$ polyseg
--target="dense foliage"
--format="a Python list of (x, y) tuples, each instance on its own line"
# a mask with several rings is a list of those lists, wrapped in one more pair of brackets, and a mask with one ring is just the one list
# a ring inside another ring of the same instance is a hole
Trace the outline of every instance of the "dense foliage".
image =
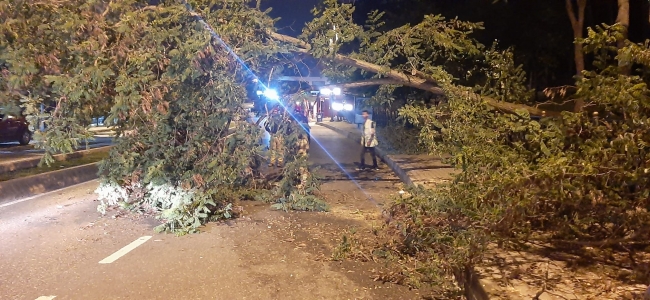
[[(578, 95), (588, 102), (588, 111), (583, 113), (564, 112), (560, 117), (534, 120), (525, 112), (505, 115), (497, 113), (467, 97), (467, 91), (447, 85), (449, 120), (434, 125), (444, 128), (439, 134), (432, 135), (428, 129), (434, 122), (426, 122), (427, 112), (417, 107), (406, 107), (401, 111), (405, 117), (423, 122), (422, 141), (429, 141), (429, 148), (433, 153), (454, 155), (452, 163), (462, 171), (453, 182), (434, 191), (415, 191), (412, 196), (396, 204), (392, 212), (398, 221), (391, 226), (398, 237), (400, 251), (424, 261), (431, 268), (420, 274), (431, 280), (445, 271), (470, 268), (479, 262), (490, 243), (512, 246), (534, 241), (575, 250), (587, 246), (629, 251), (632, 258), (636, 251), (647, 246), (650, 235), (650, 185), (648, 145), (650, 141), (647, 124), (650, 119), (650, 95), (646, 81), (642, 77), (621, 75), (614, 58), (637, 63), (642, 62), (648, 51), (647, 45), (630, 44), (618, 51), (615, 45), (618, 32), (614, 27), (598, 28), (589, 31), (589, 36), (583, 42), (586, 49), (595, 55), (597, 70), (585, 72), (577, 83)], [(502, 78), (494, 76), (491, 88), (479, 90), (494, 96), (508, 94), (512, 100), (525, 99), (526, 91), (521, 80), (517, 81), (515, 69)]]

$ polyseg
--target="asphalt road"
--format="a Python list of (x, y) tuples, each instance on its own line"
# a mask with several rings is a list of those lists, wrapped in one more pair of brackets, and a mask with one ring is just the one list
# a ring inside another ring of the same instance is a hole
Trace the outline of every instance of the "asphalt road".
[(208, 224), (201, 233), (178, 237), (168, 234), (157, 234), (151, 229), (159, 223), (154, 219), (112, 211), (103, 217), (96, 212), (97, 202), (93, 192), (99, 183), (93, 181), (33, 198), (0, 206), (0, 299), (275, 299), (414, 299), (418, 293), (401, 287), (383, 285), (372, 280), (371, 274), (377, 265), (332, 262), (328, 260), (342, 233), (340, 229), (358, 225), (380, 214), (380, 209), (390, 195), (396, 195), (400, 182), (384, 165), (382, 170), (370, 173), (354, 171), (359, 145), (323, 127), (313, 126), (310, 160), (313, 166), (319, 166), (324, 177), (322, 196), (333, 207), (330, 213), (305, 213), (272, 211), (268, 204), (257, 202), (244, 204), (244, 217), (225, 224)]

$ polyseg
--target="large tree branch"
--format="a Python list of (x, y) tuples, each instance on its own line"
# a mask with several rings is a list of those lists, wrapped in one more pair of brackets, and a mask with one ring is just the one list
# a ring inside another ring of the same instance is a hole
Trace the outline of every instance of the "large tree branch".
[(299, 39), (289, 36), (281, 34), (271, 31), (267, 31), (267, 34), (273, 39), (279, 41), (288, 43), (301, 48), (305, 50), (305, 53), (309, 53), (307, 52), (311, 50), (311, 45)]
[(575, 33), (577, 26), (578, 28), (578, 21), (576, 18), (575, 13), (572, 2), (571, 0), (565, 0), (565, 7), (571, 23), (572, 27)]
[[(431, 92), (435, 94), (444, 94), (444, 90), (435, 83), (422, 78), (391, 69), (386, 70), (384, 67), (358, 59), (352, 58), (341, 54), (337, 54), (331, 59), (335, 62), (357, 68), (365, 71), (383, 75), (391, 79), (398, 81), (403, 85), (412, 87)], [(468, 96), (486, 101), (488, 105), (494, 108), (505, 112), (512, 113), (518, 110), (526, 110), (532, 115), (537, 116), (541, 116), (546, 113), (538, 108), (525, 105), (505, 102), (491, 98), (478, 95), (474, 93)], [(295, 51), (309, 55), (311, 47), (308, 43), (292, 37), (273, 32), (268, 33), (275, 40), (292, 44), (298, 47)]]
[(364, 87), (368, 86), (385, 85), (400, 85), (409, 86), (402, 82), (394, 79), (386, 78), (377, 78), (373, 79), (370, 79), (352, 82), (343, 83), (335, 84), (330, 84), (322, 87), (325, 88), (330, 88), (337, 87), (343, 89), (348, 89)]

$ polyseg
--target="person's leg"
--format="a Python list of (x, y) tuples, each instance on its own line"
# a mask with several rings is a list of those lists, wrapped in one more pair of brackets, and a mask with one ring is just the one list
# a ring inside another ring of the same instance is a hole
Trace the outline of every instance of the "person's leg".
[(373, 164), (372, 168), (377, 169), (378, 167), (377, 159), (375, 149), (375, 147), (369, 147), (369, 150), (372, 158)]
[(306, 166), (302, 166), (299, 168), (300, 176), (300, 186), (299, 184), (298, 188), (306, 188), (306, 184), (308, 179), (308, 170)]
[(365, 161), (366, 147), (362, 146), (361, 149), (360, 156), (360, 160), (359, 169), (361, 169), (365, 168)]
[(273, 166), (274, 165), (276, 156), (277, 156), (276, 151), (276, 138), (275, 136), (271, 136), (269, 146), (269, 155), (270, 159), (269, 166)]
[(282, 137), (278, 137), (277, 140), (277, 166), (279, 167), (283, 165), (284, 155), (285, 154), (284, 149), (284, 142)]

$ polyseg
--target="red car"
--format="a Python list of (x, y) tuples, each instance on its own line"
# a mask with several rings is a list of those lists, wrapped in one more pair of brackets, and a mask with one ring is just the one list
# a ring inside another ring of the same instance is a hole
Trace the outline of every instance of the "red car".
[(0, 142), (18, 142), (22, 145), (27, 145), (31, 140), (32, 134), (29, 130), (29, 124), (24, 117), (7, 116), (0, 114)]

